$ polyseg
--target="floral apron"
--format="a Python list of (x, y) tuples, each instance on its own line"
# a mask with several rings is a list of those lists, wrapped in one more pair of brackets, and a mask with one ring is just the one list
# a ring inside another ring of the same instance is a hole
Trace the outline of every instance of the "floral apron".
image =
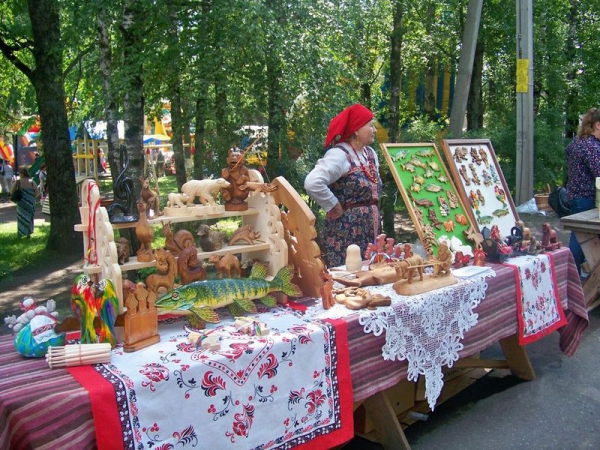
[[(351, 244), (357, 244), (360, 248), (363, 259), (368, 244), (374, 241), (379, 232), (380, 226), (380, 217), (378, 205), (382, 184), (377, 172), (377, 182), (372, 182), (363, 171), (360, 166), (355, 163), (346, 149), (338, 147), (346, 153), (351, 166), (349, 172), (333, 183), (329, 187), (341, 204), (345, 211), (344, 215), (337, 219), (326, 219), (324, 227), (322, 243), (325, 257), (329, 267), (345, 265), (346, 249)], [(368, 163), (376, 166), (372, 148), (368, 148)]]

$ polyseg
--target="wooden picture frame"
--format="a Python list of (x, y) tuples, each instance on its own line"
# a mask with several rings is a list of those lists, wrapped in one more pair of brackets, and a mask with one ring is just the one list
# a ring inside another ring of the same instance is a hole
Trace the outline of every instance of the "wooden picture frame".
[(472, 225), (463, 200), (461, 199), (434, 143), (386, 143), (381, 145), (382, 151), (393, 175), (421, 241), (428, 255), (433, 256), (437, 253), (438, 238), (444, 235), (450, 238), (456, 236), (461, 242), (466, 243), (465, 233)]
[(513, 200), (498, 162), (490, 140), (486, 139), (443, 139), (443, 148), (445, 157), (464, 204), (468, 206), (468, 212), (476, 230), (480, 232), (486, 226), (489, 230), (492, 225), (497, 225), (502, 236), (507, 237), (511, 235), (511, 230), (519, 219)]

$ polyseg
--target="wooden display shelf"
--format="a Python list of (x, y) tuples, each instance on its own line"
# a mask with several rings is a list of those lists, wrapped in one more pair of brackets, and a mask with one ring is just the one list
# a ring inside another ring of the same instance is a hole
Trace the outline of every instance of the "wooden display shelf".
[[(205, 252), (200, 248), (198, 248), (198, 260), (207, 259), (212, 255), (222, 255), (228, 252), (235, 254), (241, 254), (251, 252), (266, 250), (270, 250), (270, 244), (262, 242), (257, 244), (244, 245), (224, 246), (220, 249), (212, 252)], [(137, 270), (145, 268), (154, 267), (156, 262), (155, 260), (144, 262), (137, 261), (137, 257), (130, 257), (130, 260), (120, 266), (122, 272)], [(83, 271), (89, 274), (100, 273), (102, 269), (99, 265), (91, 265), (87, 264), (83, 266)]]
[[(177, 223), (215, 219), (245, 216), (254, 216), (258, 215), (260, 211), (258, 209), (250, 208), (245, 211), (227, 211), (220, 213), (198, 215), (178, 216), (161, 216), (147, 221), (152, 225), (159, 225), (166, 222)], [(138, 222), (130, 222), (114, 223), (110, 222), (113, 229), (121, 229), (134, 228)], [(88, 225), (80, 224), (76, 224), (74, 227), (75, 231), (82, 232), (88, 231)]]

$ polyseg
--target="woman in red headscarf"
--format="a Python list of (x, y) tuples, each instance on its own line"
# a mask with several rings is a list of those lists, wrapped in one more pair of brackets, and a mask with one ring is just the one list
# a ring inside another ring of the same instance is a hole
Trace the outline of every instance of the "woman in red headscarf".
[(319, 159), (315, 167), (307, 176), (304, 186), (306, 191), (326, 212), (326, 221), (320, 240), (323, 254), (329, 267), (344, 265), (347, 246), (357, 243), (363, 254), (368, 244), (374, 241), (380, 230), (380, 217), (378, 203), (382, 187), (377, 156), (375, 152), (369, 145), (373, 143), (376, 131), (373, 113), (363, 105), (355, 104), (345, 109), (330, 121), (325, 145), (328, 149), (323, 158)]

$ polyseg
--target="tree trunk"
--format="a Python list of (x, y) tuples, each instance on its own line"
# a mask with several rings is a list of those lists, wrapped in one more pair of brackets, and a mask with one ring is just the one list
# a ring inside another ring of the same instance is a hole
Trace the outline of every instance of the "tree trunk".
[(576, 135), (578, 128), (580, 111), (577, 111), (576, 102), (578, 93), (574, 84), (577, 74), (577, 67), (575, 62), (576, 50), (575, 44), (578, 3), (576, 0), (570, 0), (570, 4), (568, 20), (569, 28), (568, 38), (565, 47), (566, 58), (569, 69), (567, 72), (567, 77), (569, 88), (565, 105), (566, 116), (564, 133), (566, 138), (570, 140)]
[(483, 126), (483, 120), (484, 108), (482, 91), (483, 83), (482, 79), (483, 69), (483, 63), (484, 47), (482, 42), (478, 41), (476, 46), (473, 64), (472, 76), (470, 86), (467, 104), (467, 130), (480, 130)]
[[(178, 55), (173, 55), (173, 60), (176, 62), (170, 66), (169, 89), (171, 100), (172, 135), (172, 140), (176, 171), (177, 182), (179, 190), (187, 180), (185, 161), (185, 156), (183, 147), (184, 119), (182, 112), (181, 85), (181, 72), (180, 68), (182, 64)], [(179, 49), (179, 41), (178, 28), (179, 24), (173, 2), (168, 2), (168, 8), (171, 21), (171, 26), (169, 34), (169, 40), (173, 49)]]
[(124, 117), (125, 129), (124, 144), (130, 163), (129, 169), (131, 177), (134, 183), (134, 192), (137, 199), (141, 190), (140, 178), (143, 177), (144, 157), (143, 143), (144, 125), (144, 103), (141, 55), (142, 49), (142, 35), (145, 16), (141, 2), (137, 0), (130, 0), (125, 2), (121, 30), (123, 35), (125, 84), (124, 91)]
[(107, 155), (111, 173), (112, 180), (114, 185), (121, 169), (117, 159), (118, 157), (117, 152), (119, 147), (117, 102), (115, 98), (111, 81), (112, 73), (112, 56), (110, 48), (110, 35), (106, 21), (107, 13), (105, 7), (100, 7), (97, 18), (97, 27), (99, 38), (99, 67), (102, 84), (104, 92), (105, 106), (105, 117), (107, 125), (107, 144), (108, 148)]
[(29, 0), (28, 5), (34, 41), (33, 53), (36, 69), (32, 74), (41, 123), (44, 154), (46, 159), (49, 197), (51, 202), (51, 224), (47, 248), (60, 253), (75, 253), (81, 250), (81, 234), (74, 231), (74, 225), (79, 222), (78, 205), (73, 161), (71, 149), (67, 115), (65, 107), (65, 96), (62, 71), (63, 63), (58, 1), (52, 0)]
[(388, 108), (388, 142), (398, 142), (399, 134), (399, 124), (400, 116), (399, 111), (402, 73), (401, 50), (404, 30), (403, 29), (404, 6), (402, 1), (396, 1), (394, 5), (393, 28), (391, 35), (390, 56), (390, 96)]
[[(205, 132), (205, 123), (207, 118), (209, 90), (209, 85), (206, 80), (207, 76), (201, 76), (199, 80), (198, 94), (196, 100), (195, 125), (195, 134), (194, 145), (195, 149), (193, 157), (193, 179), (204, 179), (204, 173), (205, 161), (207, 166), (212, 159), (212, 155), (207, 155), (207, 150)], [(209, 14), (211, 6), (211, 0), (203, 0), (201, 3), (202, 14), (200, 20), (199, 32), (197, 37), (199, 44), (199, 54), (207, 54), (209, 46), (207, 35), (209, 28)], [(203, 59), (200, 58), (197, 65), (198, 72), (205, 73), (211, 68), (203, 65)]]
[[(403, 1), (399, 0), (394, 3), (393, 29), (391, 34), (390, 47), (390, 96), (388, 108), (388, 142), (399, 142), (399, 129), (400, 113), (399, 108), (401, 87), (402, 71), (401, 50), (404, 30), (403, 29), (404, 7)], [(395, 212), (395, 201), (397, 189), (393, 176), (387, 165), (381, 165), (382, 169), (380, 170), (384, 186), (381, 207), (383, 233), (391, 237), (395, 237), (395, 226), (394, 222)]]

